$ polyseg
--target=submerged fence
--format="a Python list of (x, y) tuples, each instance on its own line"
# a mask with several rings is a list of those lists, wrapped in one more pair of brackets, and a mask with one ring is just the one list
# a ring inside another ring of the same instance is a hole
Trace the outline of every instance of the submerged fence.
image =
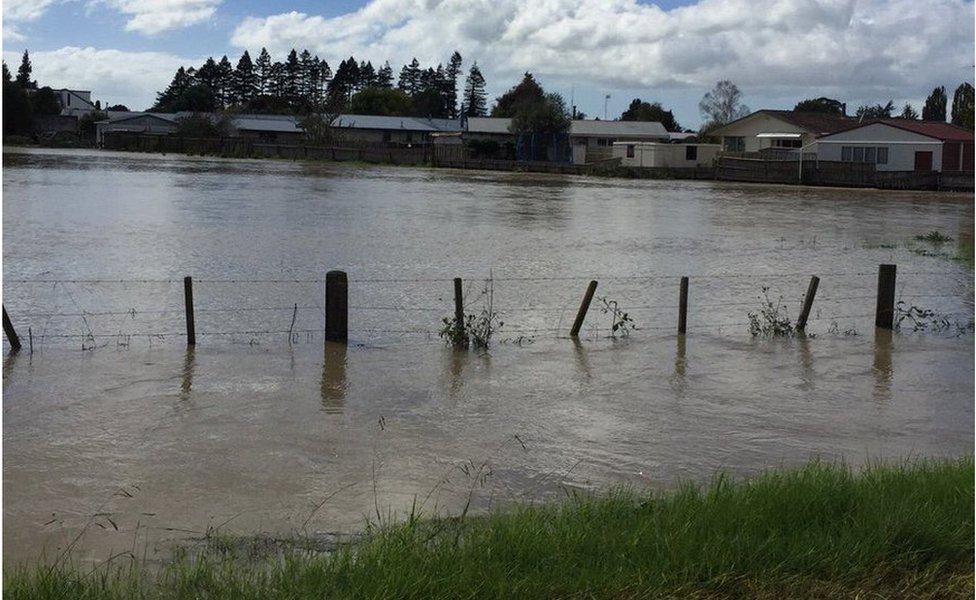
[[(542, 335), (576, 338), (583, 332), (616, 334), (618, 321), (636, 312), (644, 315), (633, 329), (667, 331), (687, 336), (688, 331), (750, 326), (752, 320), (715, 320), (726, 310), (760, 311), (766, 306), (776, 308), (767, 296), (764, 302), (721, 299), (708, 284), (717, 280), (740, 280), (753, 286), (756, 278), (786, 279), (795, 284), (807, 280), (798, 316), (789, 326), (802, 333), (810, 321), (873, 318), (875, 327), (891, 329), (897, 325), (896, 265), (880, 265), (876, 273), (858, 272), (821, 273), (808, 279), (797, 273), (608, 276), (597, 280), (586, 277), (492, 277), (478, 281), (481, 292), (474, 300), (464, 293), (463, 278), (349, 278), (344, 271), (329, 271), (325, 278), (305, 279), (148, 279), (144, 280), (68, 279), (5, 279), (8, 286), (49, 285), (64, 292), (76, 308), (71, 311), (24, 311), (10, 315), (4, 305), (3, 329), (12, 351), (45, 340), (73, 341), (86, 350), (113, 343), (126, 348), (133, 338), (147, 338), (150, 344), (170, 338), (184, 338), (189, 347), (210, 336), (248, 337), (250, 343), (263, 336), (281, 337), (291, 343), (323, 337), (327, 341), (344, 343), (380, 335), (436, 337), (451, 330), (466, 338), (472, 314), (499, 320), (498, 334), (515, 341), (530, 340)], [(181, 286), (182, 306), (80, 309), (71, 286)], [(567, 294), (580, 293), (583, 300), (574, 305), (499, 303), (494, 298), (495, 286), (520, 287), (542, 283), (557, 287)], [(306, 302), (263, 305), (240, 305), (232, 302), (256, 295), (248, 291), (263, 285), (279, 287), (298, 285)], [(654, 283), (663, 294), (658, 301), (628, 304), (626, 297), (597, 297), (601, 281), (627, 284), (641, 290)], [(405, 286), (424, 290), (425, 296), (439, 289), (443, 304), (434, 306), (403, 299), (398, 290)], [(169, 324), (167, 329), (122, 331), (121, 321), (146, 315)], [(385, 304), (350, 302), (350, 293), (361, 297), (363, 289), (379, 287), (398, 298)], [(875, 293), (820, 295), (821, 281), (839, 283), (834, 290), (856, 290), (853, 278), (874, 288)], [(912, 296), (912, 302), (923, 299), (973, 300), (958, 291), (946, 294), (934, 293), (930, 283)], [(250, 315), (249, 323), (259, 324), (226, 330), (212, 320), (213, 315)], [(81, 332), (47, 329), (51, 319), (79, 319)], [(599, 310), (611, 319), (606, 328), (593, 325), (593, 299), (600, 299)], [(951, 274), (938, 271), (901, 273), (902, 281)], [(102, 334), (106, 327), (93, 326), (92, 321), (99, 318), (118, 319), (107, 326), (120, 331)], [(311, 325), (297, 323), (300, 311), (322, 316)], [(407, 325), (399, 324), (388, 315), (416, 314)], [(826, 302), (834, 309), (824, 316), (815, 315), (814, 308)], [(307, 303), (310, 285), (318, 288), (318, 299)], [(215, 305), (210, 302), (222, 298), (231, 303)], [(562, 319), (567, 313), (576, 315), (571, 321)], [(237, 290), (219, 291), (229, 285)], [(276, 313), (274, 320), (263, 316)]]

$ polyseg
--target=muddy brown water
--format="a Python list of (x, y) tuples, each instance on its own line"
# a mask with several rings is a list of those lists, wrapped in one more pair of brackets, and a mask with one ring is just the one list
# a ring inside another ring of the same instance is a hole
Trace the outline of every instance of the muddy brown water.
[[(973, 207), (971, 196), (690, 182), (644, 181), (261, 161), (239, 161), (101, 152), (36, 150), (3, 153), (3, 302), (23, 337), (30, 327), (35, 352), (6, 355), (3, 365), (4, 550), (6, 562), (55, 555), (77, 538), (75, 555), (90, 560), (133, 548), (159, 555), (208, 531), (283, 536), (360, 530), (365, 519), (404, 513), (416, 499), (428, 514), (458, 513), (469, 500), (478, 511), (509, 502), (558, 499), (572, 489), (598, 490), (617, 484), (665, 488), (680, 480), (705, 481), (721, 468), (743, 475), (820, 456), (851, 462), (969, 454), (973, 444), (973, 279), (970, 267), (948, 258), (972, 245)], [(456, 353), (437, 340), (440, 319), (452, 313), (451, 277), (465, 276), (466, 303), (478, 311), (489, 272), (503, 328), (489, 354)], [(898, 299), (946, 318), (948, 330), (875, 334), (872, 318), (878, 263), (898, 264)], [(811, 274), (822, 278), (808, 339), (758, 340), (749, 335), (746, 322), (763, 288), (794, 317)], [(350, 273), (350, 347), (323, 344), (322, 278), (333, 267)], [(594, 306), (579, 344), (565, 337), (588, 279), (632, 316), (640, 329), (621, 339), (607, 338), (608, 317)], [(186, 352), (182, 310), (182, 276), (194, 275), (199, 346)], [(679, 275), (691, 276), (690, 335), (680, 340), (674, 333)], [(936, 229), (954, 238), (941, 246), (916, 242), (914, 237)]]

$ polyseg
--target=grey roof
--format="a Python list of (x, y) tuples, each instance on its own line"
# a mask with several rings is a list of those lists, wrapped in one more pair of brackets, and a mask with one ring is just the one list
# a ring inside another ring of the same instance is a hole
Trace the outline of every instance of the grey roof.
[(410, 117), (367, 115), (340, 115), (335, 125), (342, 128), (385, 130), (400, 130), (420, 132), (435, 132), (440, 130), (428, 119)]
[(175, 113), (160, 113), (138, 112), (110, 111), (108, 114), (108, 119), (98, 122), (105, 123), (113, 123), (122, 122), (141, 117), (149, 117), (154, 118), (175, 124), (177, 121), (177, 117)]
[(628, 136), (643, 137), (659, 137), (668, 140), (669, 134), (660, 122), (628, 121), (574, 120), (571, 125), (570, 136), (606, 136), (619, 138)]
[(467, 131), (474, 133), (483, 133), (506, 134), (510, 133), (509, 128), (513, 119), (507, 118), (471, 117), (467, 118)]
[(241, 130), (282, 133), (301, 133), (304, 131), (298, 123), (298, 119), (292, 116), (286, 115), (235, 115), (230, 117), (231, 125), (236, 129)]

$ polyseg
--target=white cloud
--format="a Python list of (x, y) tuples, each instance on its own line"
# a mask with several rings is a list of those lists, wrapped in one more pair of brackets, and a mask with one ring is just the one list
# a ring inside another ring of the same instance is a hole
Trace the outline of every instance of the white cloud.
[(131, 17), (126, 24), (125, 29), (146, 35), (154, 35), (168, 30), (181, 28), (203, 22), (211, 18), (222, 0), (94, 0), (95, 3), (108, 5)]
[(4, 0), (2, 4), (3, 26), (2, 36), (5, 43), (16, 43), (27, 39), (20, 27), (21, 23), (37, 21), (56, 0)]
[(403, 63), (414, 55), (424, 63), (444, 62), (456, 47), (469, 63), (475, 58), (485, 71), (492, 89), (509, 87), (524, 69), (563, 82), (600, 87), (653, 90), (709, 87), (719, 79), (732, 78), (750, 97), (833, 94), (846, 99), (921, 96), (937, 84), (953, 85), (971, 77), (974, 11), (972, 3), (959, 0), (700, 0), (696, 4), (667, 11), (631, 0), (371, 0), (360, 10), (332, 18), (294, 12), (244, 19), (232, 34), (231, 43), (253, 51), (265, 46), (278, 57), (291, 48), (306, 47), (331, 61), (351, 55), (377, 62)]
[[(202, 63), (199, 58), (184, 58), (161, 52), (135, 52), (87, 47), (64, 47), (57, 50), (31, 52), (33, 75), (40, 85), (92, 90), (94, 98), (108, 104), (122, 103), (133, 109), (146, 109), (153, 103), (156, 91), (162, 90), (170, 81), (178, 66)], [(4, 52), (3, 58), (10, 65), (19, 65), (20, 55), (15, 52)]]
[(42, 16), (49, 6), (53, 4), (55, 0), (4, 0), (2, 9), (4, 20), (17, 21), (34, 21), (38, 19)]

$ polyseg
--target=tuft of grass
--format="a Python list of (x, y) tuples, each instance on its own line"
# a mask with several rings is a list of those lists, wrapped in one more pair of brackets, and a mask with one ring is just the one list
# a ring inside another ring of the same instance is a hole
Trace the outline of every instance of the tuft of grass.
[(720, 473), (707, 486), (683, 485), (674, 491), (643, 494), (622, 488), (598, 495), (573, 493), (561, 504), (516, 506), (478, 518), (426, 520), (411, 517), (407, 522), (376, 527), (359, 543), (340, 547), (328, 553), (288, 552), (275, 558), (248, 561), (203, 554), (190, 559), (181, 556), (160, 570), (130, 562), (88, 571), (75, 567), (22, 566), (5, 571), (4, 598), (383, 598), (636, 598), (659, 597), (704, 598), (972, 597), (973, 591), (973, 459), (969, 457), (956, 460), (907, 462), (895, 465), (873, 465), (857, 473), (842, 465), (814, 462), (795, 470), (774, 470), (740, 482)]
[(918, 241), (928, 242), (934, 244), (940, 244), (952, 241), (953, 238), (937, 230), (933, 230), (925, 234), (917, 235), (914, 238)]

